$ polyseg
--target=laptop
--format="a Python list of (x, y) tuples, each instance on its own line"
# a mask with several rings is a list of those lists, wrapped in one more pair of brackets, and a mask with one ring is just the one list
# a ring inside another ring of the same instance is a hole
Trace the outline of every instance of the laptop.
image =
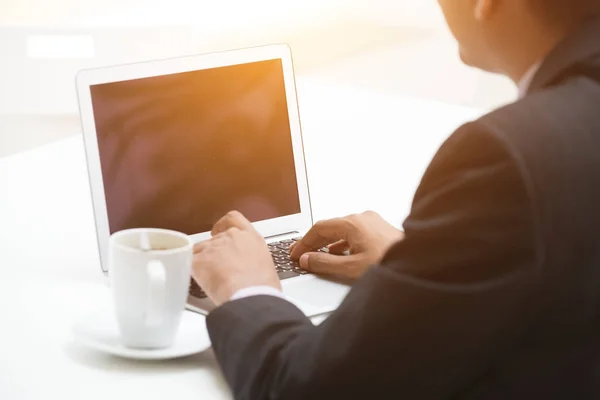
[[(306, 273), (289, 256), (289, 246), (313, 225), (291, 51), (287, 45), (270, 45), (261, 47), (108, 67), (81, 71), (76, 80), (102, 271), (108, 276), (108, 243), (110, 234), (125, 229), (148, 227), (170, 229), (186, 233), (196, 242), (207, 240), (214, 223), (232, 209), (242, 212), (269, 244), (285, 296), (308, 316), (324, 314), (337, 308), (349, 290), (347, 285)], [(202, 313), (210, 312), (215, 306), (191, 279), (188, 309)]]

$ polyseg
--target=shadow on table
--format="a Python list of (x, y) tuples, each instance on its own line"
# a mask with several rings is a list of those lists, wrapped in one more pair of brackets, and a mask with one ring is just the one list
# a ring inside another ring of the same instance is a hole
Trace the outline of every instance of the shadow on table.
[(62, 347), (68, 358), (80, 365), (104, 372), (116, 372), (129, 374), (179, 373), (188, 371), (201, 370), (214, 376), (215, 381), (227, 391), (227, 385), (220, 371), (215, 357), (213, 352), (210, 348), (203, 352), (193, 355), (176, 359), (151, 361), (143, 360), (135, 360), (118, 357), (97, 351), (89, 348), (73, 340)]

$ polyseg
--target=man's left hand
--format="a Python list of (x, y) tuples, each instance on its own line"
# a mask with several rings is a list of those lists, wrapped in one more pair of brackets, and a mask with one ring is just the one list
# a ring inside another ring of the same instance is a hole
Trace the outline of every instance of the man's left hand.
[(281, 284), (275, 269), (271, 254), (263, 237), (254, 229), (249, 221), (239, 212), (234, 211), (229, 213), (216, 223), (211, 233), (212, 237), (210, 240), (196, 244), (194, 248), (193, 277), (213, 302), (218, 306), (228, 301), (238, 290), (254, 286), (269, 286), (281, 291)]

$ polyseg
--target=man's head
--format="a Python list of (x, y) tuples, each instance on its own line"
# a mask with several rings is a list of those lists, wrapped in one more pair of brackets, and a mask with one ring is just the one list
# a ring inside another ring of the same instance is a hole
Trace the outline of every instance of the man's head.
[(510, 77), (517, 81), (527, 69), (542, 58), (575, 27), (590, 16), (600, 12), (600, 0), (439, 0), (449, 26), (459, 43), (461, 57), (466, 64), (492, 72), (501, 73)]

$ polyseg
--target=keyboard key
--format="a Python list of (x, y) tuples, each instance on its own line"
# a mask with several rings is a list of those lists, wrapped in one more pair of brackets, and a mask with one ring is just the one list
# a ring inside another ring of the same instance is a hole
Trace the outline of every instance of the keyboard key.
[[(269, 251), (270, 251), (280, 280), (291, 278), (309, 273), (299, 266), (298, 262), (291, 259), (290, 254), (289, 246), (295, 242), (299, 241), (302, 237), (297, 237), (292, 239), (288, 239), (278, 242), (268, 244)], [(193, 279), (190, 280), (189, 294), (198, 298), (205, 298), (207, 297), (206, 293), (201, 289)], [(328, 252), (328, 248), (318, 250), (322, 252)]]
[(300, 274), (297, 273), (292, 271), (282, 271), (278, 273), (279, 279), (282, 280), (290, 278), (299, 276)]
[(206, 298), (207, 296), (206, 294), (198, 284), (192, 279), (190, 283), (189, 292), (190, 295), (197, 298)]

